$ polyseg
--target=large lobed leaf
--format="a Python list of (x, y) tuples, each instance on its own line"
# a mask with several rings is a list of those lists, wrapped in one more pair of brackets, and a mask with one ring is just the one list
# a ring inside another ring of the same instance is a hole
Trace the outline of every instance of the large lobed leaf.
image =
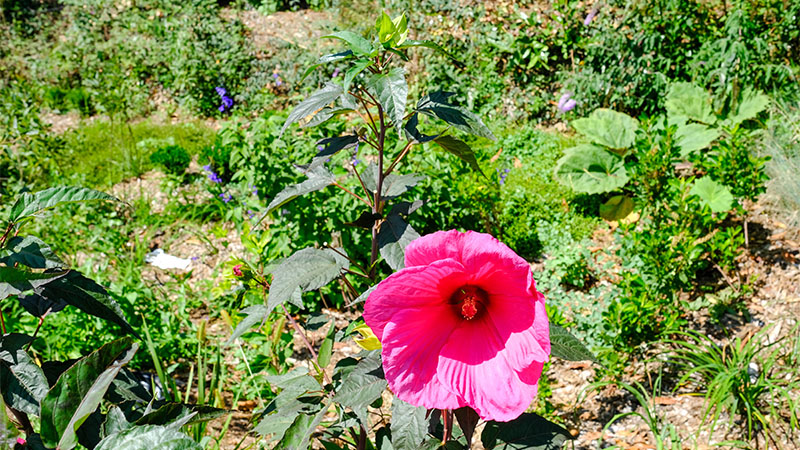
[(417, 450), (427, 435), (428, 424), (426, 418), (427, 410), (423, 407), (416, 407), (405, 402), (394, 396), (392, 400), (391, 442), (394, 450)]
[(598, 362), (597, 358), (583, 345), (583, 343), (563, 328), (554, 324), (550, 324), (551, 355), (564, 360), (573, 361), (581, 361), (588, 360)]
[(281, 130), (279, 135), (282, 135), (289, 126), (293, 123), (312, 117), (324, 107), (332, 103), (341, 96), (343, 92), (342, 87), (334, 83), (328, 82), (323, 88), (313, 93), (307, 98), (298, 104), (289, 114)]
[(0, 266), (0, 300), (4, 299), (12, 295), (16, 295), (26, 291), (36, 289), (61, 277), (65, 276), (69, 272), (65, 271), (52, 270), (43, 272), (36, 272), (29, 270), (24, 266)]
[(367, 406), (379, 398), (388, 385), (383, 374), (380, 355), (380, 351), (376, 350), (371, 352), (359, 361), (354, 368), (347, 373), (341, 385), (337, 390), (334, 400), (345, 406), (350, 407), (364, 426), (367, 427)]
[(715, 140), (720, 137), (720, 132), (716, 129), (702, 124), (694, 123), (688, 123), (677, 128), (675, 135), (676, 143), (680, 150), (680, 155), (685, 158), (693, 152), (707, 148)]
[(534, 413), (524, 413), (518, 418), (509, 422), (499, 422), (491, 421), (487, 423), (481, 435), (481, 440), (485, 449), (512, 450), (556, 450), (561, 449), (566, 441), (573, 439), (567, 430), (560, 426), (549, 421)]
[(368, 82), (368, 86), (374, 89), (378, 100), (386, 114), (398, 131), (402, 129), (402, 123), (405, 113), (408, 91), (408, 86), (405, 79), (405, 70), (401, 67), (396, 67), (386, 73), (373, 75)]
[(734, 198), (729, 188), (715, 181), (708, 175), (696, 180), (689, 192), (690, 195), (697, 195), (703, 204), (708, 206), (713, 212), (718, 213), (729, 211), (733, 206), (734, 202)]
[(385, 259), (392, 269), (396, 271), (404, 268), (404, 252), (408, 244), (421, 236), (397, 213), (390, 213), (380, 227), (378, 235), (378, 244), (381, 256)]
[(293, 294), (299, 290), (305, 292), (318, 289), (327, 284), (339, 276), (343, 269), (349, 268), (349, 261), (344, 257), (332, 249), (319, 249), (309, 247), (296, 252), (282, 262), (278, 267), (273, 270), (273, 280), (270, 288), (267, 306), (267, 313), (271, 312), (275, 307), (290, 299)]
[(308, 178), (300, 183), (288, 186), (278, 193), (268, 206), (265, 214), (272, 212), (277, 208), (299, 196), (320, 190), (334, 183), (335, 180), (334, 175), (323, 166), (320, 165), (316, 167), (307, 169), (305, 173)]
[(33, 339), (29, 336), (21, 334), (12, 333), (0, 336), (0, 390), (6, 405), (30, 415), (39, 416), (40, 402), (48, 392), (49, 386), (46, 378), (42, 370), (26, 352), (23, 347), (29, 344)]
[(57, 187), (43, 190), (32, 194), (28, 193), (24, 193), (11, 208), (9, 221), (15, 223), (45, 210), (62, 204), (96, 200), (106, 200), (118, 202), (121, 201), (113, 196), (91, 189), (79, 187)]
[(77, 430), (89, 416), (96, 410), (109, 387), (119, 372), (132, 358), (139, 346), (126, 337), (107, 344), (76, 363), (62, 374), (41, 402), (41, 436), (45, 445), (53, 447), (57, 446), (60, 450), (70, 450), (78, 444)]
[(470, 134), (495, 140), (495, 136), (477, 115), (460, 107), (450, 104), (448, 98), (455, 94), (447, 92), (437, 91), (429, 94), (421, 99), (417, 105), (417, 111), (437, 117), (455, 128)]
[[(416, 174), (406, 174), (400, 175), (392, 173), (383, 178), (382, 191), (381, 195), (382, 199), (392, 199), (401, 195), (413, 187), (420, 181), (424, 180), (426, 177)], [(366, 189), (370, 191), (373, 195), (377, 189), (377, 185), (379, 173), (378, 166), (371, 162), (360, 175)]]
[(683, 82), (678, 82), (671, 85), (667, 94), (665, 102), (665, 107), (669, 116), (675, 120), (679, 117), (685, 117), (702, 123), (711, 125), (717, 120), (712, 110), (711, 103), (711, 98), (706, 90), (691, 83)]
[(111, 435), (101, 441), (95, 450), (203, 450), (203, 447), (188, 436), (173, 427), (168, 426), (147, 425), (143, 426), (136, 426)]
[(587, 117), (575, 120), (572, 124), (576, 131), (596, 144), (601, 145), (616, 150), (622, 150), (631, 147), (635, 141), (636, 130), (638, 129), (638, 122), (628, 115), (608, 109), (600, 109), (594, 111)]
[(624, 161), (621, 157), (595, 145), (589, 144), (583, 144), (565, 150), (565, 155), (558, 160), (555, 172), (558, 179), (578, 192), (593, 194), (613, 191), (622, 187), (628, 182), (629, 178), (624, 165)]

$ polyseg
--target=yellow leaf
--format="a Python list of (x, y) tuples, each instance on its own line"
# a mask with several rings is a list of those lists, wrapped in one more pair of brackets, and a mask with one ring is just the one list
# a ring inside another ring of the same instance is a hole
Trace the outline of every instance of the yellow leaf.
[(352, 330), (358, 332), (362, 337), (360, 338), (355, 337), (354, 339), (355, 343), (364, 349), (369, 351), (379, 349), (381, 348), (381, 344), (378, 339), (369, 327), (365, 324), (361, 324)]

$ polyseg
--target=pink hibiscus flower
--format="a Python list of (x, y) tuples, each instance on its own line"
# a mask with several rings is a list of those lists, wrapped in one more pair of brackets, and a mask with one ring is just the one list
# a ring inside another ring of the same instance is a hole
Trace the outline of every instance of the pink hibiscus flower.
[(384, 371), (390, 388), (398, 398), (413, 405), (445, 410), (469, 406), (484, 420), (510, 421), (522, 414), (534, 399), (542, 369), (550, 354), (549, 328), (543, 295), (536, 291), (529, 264), (506, 246), (488, 234), (452, 230), (433, 233), (413, 241), (405, 250), (405, 268), (383, 280), (367, 299), (363, 318), (381, 342)]

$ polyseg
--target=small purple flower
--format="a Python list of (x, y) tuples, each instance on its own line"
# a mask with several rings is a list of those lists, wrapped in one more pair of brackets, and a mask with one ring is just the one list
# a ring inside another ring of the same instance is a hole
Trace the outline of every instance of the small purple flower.
[(333, 78), (336, 78), (340, 74), (340, 70), (337, 66), (334, 71), (332, 75)]
[(576, 105), (576, 101), (571, 98), (572, 93), (566, 92), (561, 97), (558, 102), (558, 108), (561, 113), (565, 113), (571, 111)]
[(351, 162), (354, 167), (360, 163), (360, 160), (354, 155), (352, 158)]
[(232, 195), (227, 193), (220, 193), (219, 196), (221, 198), (224, 203), (229, 203), (232, 199)]
[(598, 11), (597, 7), (595, 5), (590, 11), (586, 17), (583, 23), (584, 26), (589, 26), (592, 21), (595, 17)]
[(248, 209), (247, 212), (249, 220), (250, 219), (254, 218), (255, 214), (255, 212), (251, 210)]
[(277, 80), (279, 78), (279, 74), (276, 72), (277, 73), (273, 73), (273, 75), (272, 75), (275, 80)]
[(325, 147), (322, 145), (318, 145), (317, 148), (317, 150), (321, 152), (322, 151), (323, 151)]
[(209, 171), (208, 175), (208, 179), (212, 182), (217, 184), (222, 183), (222, 179), (216, 173), (212, 171)]
[(496, 170), (499, 176), (499, 183), (500, 185), (504, 185), (507, 176), (510, 171), (509, 167), (505, 169), (501, 172), (499, 168)]
[(212, 170), (212, 168), (210, 164), (209, 164), (202, 166), (203, 170), (207, 172), (211, 172)]
[(258, 194), (258, 189), (255, 185), (251, 185), (251, 190), (252, 194), (257, 196)]
[(234, 103), (232, 99), (227, 95), (227, 90), (223, 87), (220, 86), (215, 88), (216, 92), (221, 98), (222, 103), (218, 109), (220, 112), (224, 112), (232, 107)]
[(198, 261), (199, 259), (199, 257), (197, 256), (192, 256), (191, 259), (193, 261)]
[(282, 84), (282, 82), (279, 78), (278, 81), (277, 79), (275, 83), (276, 85), (277, 86), (281, 86)]

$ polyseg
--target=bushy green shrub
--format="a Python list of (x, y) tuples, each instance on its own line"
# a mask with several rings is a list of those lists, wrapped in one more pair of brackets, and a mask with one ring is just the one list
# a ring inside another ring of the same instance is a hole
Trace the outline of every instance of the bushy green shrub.
[(188, 152), (182, 147), (175, 145), (172, 145), (160, 148), (155, 152), (150, 155), (150, 161), (154, 164), (162, 166), (167, 172), (167, 173), (178, 176), (183, 175), (191, 162), (191, 158)]

